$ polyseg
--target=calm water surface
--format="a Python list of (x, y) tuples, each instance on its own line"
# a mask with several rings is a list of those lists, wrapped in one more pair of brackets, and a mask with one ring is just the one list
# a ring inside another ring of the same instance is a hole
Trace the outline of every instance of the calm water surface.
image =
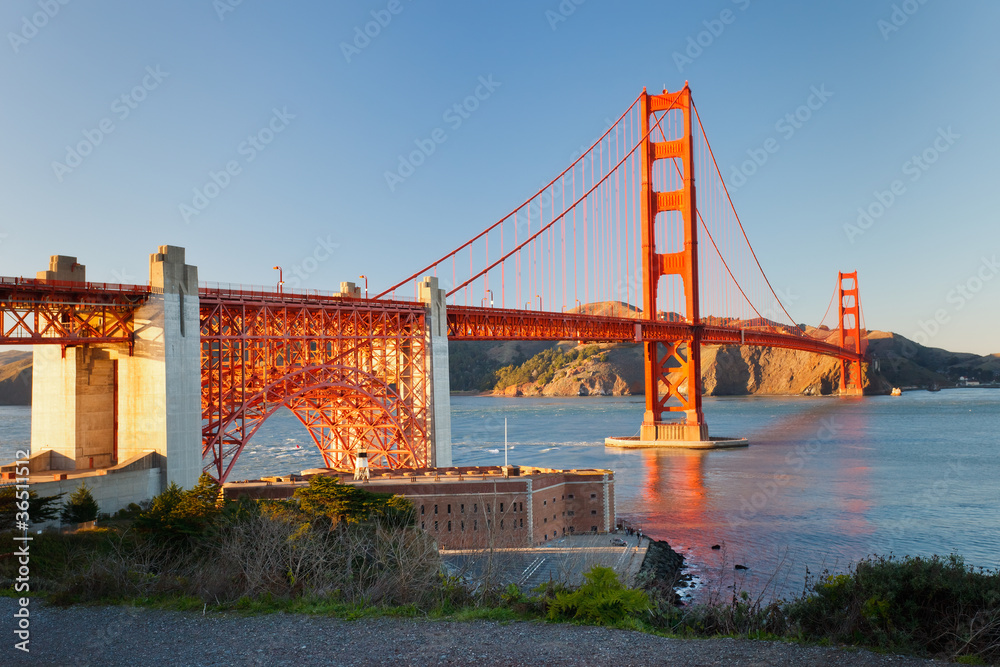
[[(962, 554), (971, 565), (1000, 568), (1000, 390), (964, 389), (859, 399), (823, 398), (705, 398), (705, 411), (712, 434), (750, 437), (750, 448), (704, 452), (605, 449), (604, 436), (636, 434), (644, 407), (642, 397), (568, 398), (452, 397), (454, 460), (457, 465), (503, 463), (503, 419), (507, 418), (510, 462), (558, 468), (609, 468), (616, 472), (617, 512), (685, 553), (696, 575), (716, 581), (736, 563), (749, 565), (747, 585), (761, 587), (777, 572), (780, 592), (800, 591), (805, 570), (842, 569), (867, 554)], [(276, 414), (261, 428), (240, 459), (231, 479), (290, 472), (322, 464), (305, 429), (288, 411)], [(0, 407), (0, 458), (7, 460), (30, 440), (30, 409), (18, 407)]]

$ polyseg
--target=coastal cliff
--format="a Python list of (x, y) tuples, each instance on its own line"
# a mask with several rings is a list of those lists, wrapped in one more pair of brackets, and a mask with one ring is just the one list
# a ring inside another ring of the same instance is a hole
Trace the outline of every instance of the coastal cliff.
[[(579, 346), (569, 343), (562, 343), (552, 348), (559, 351), (535, 369), (524, 368), (531, 360), (514, 369), (501, 369), (493, 394), (509, 396), (618, 396), (643, 394), (644, 371), (641, 345), (618, 345)], [(794, 350), (740, 346), (704, 346), (702, 350), (702, 388), (705, 395), (790, 394), (823, 395), (833, 393), (839, 388), (840, 364), (836, 359)], [(872, 392), (882, 393), (891, 389), (879, 377), (869, 378)], [(579, 355), (589, 347), (598, 347), (600, 352), (587, 356)], [(681, 382), (683, 392), (687, 389), (680, 375), (671, 374), (671, 382)]]
[[(482, 392), (508, 396), (606, 396), (641, 395), (644, 390), (643, 350), (641, 344), (611, 344), (479, 342), (451, 342), (452, 390)], [(838, 392), (841, 368), (838, 359), (801, 351), (778, 348), (705, 345), (702, 349), (702, 390), (705, 395), (826, 395)], [(961, 376), (989, 382), (1000, 374), (1000, 355), (974, 355), (921, 346), (899, 335), (888, 332), (867, 331), (868, 359), (865, 368), (867, 394), (886, 394), (894, 387), (942, 387), (954, 385)], [(673, 382), (683, 380), (678, 376), (672, 376)]]

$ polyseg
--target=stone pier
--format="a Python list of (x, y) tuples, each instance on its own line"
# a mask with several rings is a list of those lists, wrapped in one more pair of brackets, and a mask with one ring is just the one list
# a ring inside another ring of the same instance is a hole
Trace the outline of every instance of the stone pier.
[[(153, 291), (147, 302), (135, 311), (135, 343), (131, 354), (127, 343), (68, 346), (36, 345), (33, 349), (32, 419), (31, 449), (34, 473), (65, 471), (69, 473), (106, 469), (154, 453), (165, 466), (159, 485), (161, 489), (173, 481), (186, 489), (195, 485), (201, 470), (201, 407), (200, 403), (201, 345), (197, 268), (186, 264), (184, 248), (162, 245), (150, 258), (150, 284)], [(85, 283), (85, 269), (74, 257), (53, 256), (48, 270), (37, 273), (39, 279)]]
[(419, 286), (419, 301), (429, 305), (426, 324), (427, 335), (426, 346), (430, 393), (429, 400), (429, 408), (431, 412), (431, 467), (450, 467), (452, 463), (452, 455), (448, 337), (448, 326), (446, 308), (446, 290), (438, 288), (438, 277), (425, 277)]

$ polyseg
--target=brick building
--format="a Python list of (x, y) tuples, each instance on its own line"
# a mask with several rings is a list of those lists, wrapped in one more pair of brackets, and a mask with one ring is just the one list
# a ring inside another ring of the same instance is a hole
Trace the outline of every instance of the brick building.
[(371, 492), (398, 494), (407, 497), (415, 507), (417, 524), (435, 538), (441, 548), (453, 549), (493, 547), (506, 548), (534, 546), (568, 534), (610, 531), (616, 523), (613, 472), (608, 470), (557, 470), (529, 467), (501, 467), (493, 466), (384, 471), (374, 474), (368, 482), (355, 482), (351, 474), (323, 469), (304, 471), (300, 477), (229, 483), (225, 487), (226, 498), (244, 495), (260, 498), (287, 498), (313, 474), (337, 475), (343, 483), (362, 484)]

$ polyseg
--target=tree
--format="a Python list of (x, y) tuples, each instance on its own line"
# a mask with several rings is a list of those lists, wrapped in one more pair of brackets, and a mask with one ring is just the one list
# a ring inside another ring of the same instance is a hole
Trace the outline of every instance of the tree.
[(215, 523), (222, 511), (218, 506), (219, 484), (209, 475), (203, 472), (197, 485), (186, 492), (175, 483), (171, 483), (165, 491), (154, 498), (148, 510), (142, 513), (136, 518), (135, 525), (139, 530), (151, 533), (157, 537), (169, 542), (185, 542), (192, 538), (203, 536), (209, 527)]
[(342, 521), (349, 523), (365, 523), (373, 521), (385, 525), (412, 525), (416, 519), (412, 503), (403, 497), (387, 494), (373, 493), (354, 485), (341, 484), (338, 478), (316, 474), (310, 480), (309, 486), (297, 489), (294, 494), (302, 511), (310, 515), (327, 517), (333, 526)]
[(62, 522), (71, 524), (76, 523), (81, 523), (95, 520), (99, 512), (99, 507), (86, 483), (83, 483), (70, 495), (69, 500), (65, 503), (60, 516)]
[[(0, 489), (0, 531), (13, 530), (17, 524), (17, 513), (26, 511), (30, 524), (38, 524), (58, 517), (60, 509), (57, 503), (62, 499), (63, 493), (51, 496), (39, 496), (35, 491), (17, 490), (13, 485)], [(23, 509), (25, 501), (27, 509)]]

